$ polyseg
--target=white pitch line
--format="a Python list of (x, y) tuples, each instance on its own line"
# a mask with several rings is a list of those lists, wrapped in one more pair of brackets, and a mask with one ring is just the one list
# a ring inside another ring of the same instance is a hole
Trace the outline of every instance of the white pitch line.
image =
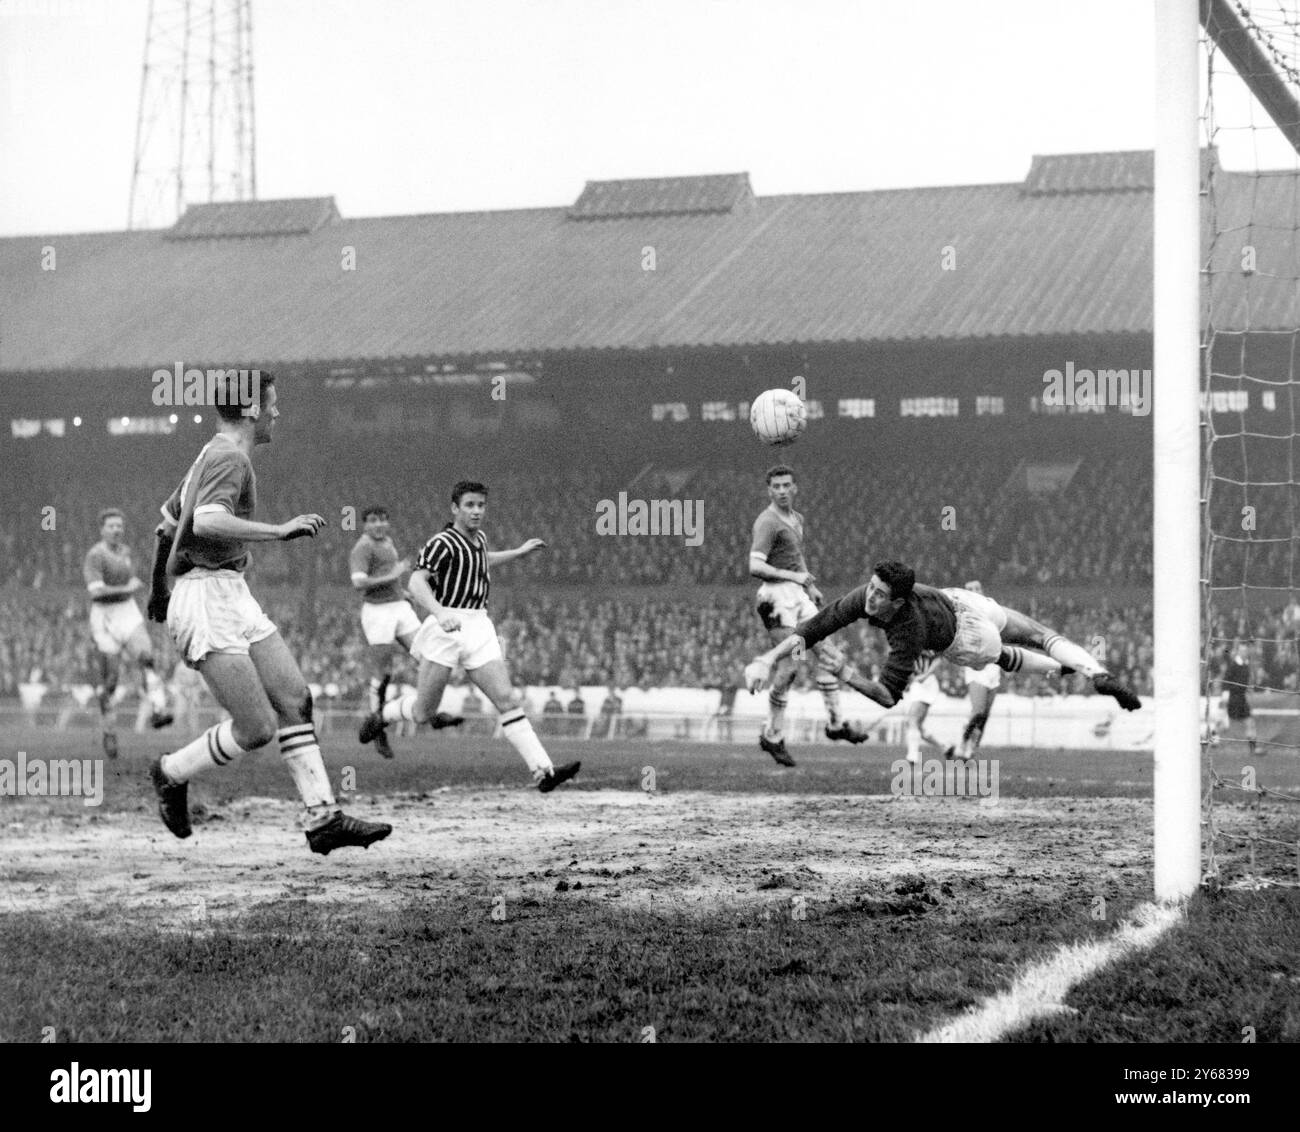
[(1159, 905), (1148, 903), (1138, 907), (1131, 918), (1105, 940), (1067, 945), (1049, 959), (1031, 966), (1018, 977), (1011, 988), (990, 998), (949, 1022), (916, 1038), (918, 1043), (983, 1043), (992, 1042), (1040, 1017), (1052, 1016), (1069, 1010), (1062, 1001), (1071, 988), (1106, 965), (1151, 947), (1165, 932), (1182, 920), (1185, 911), (1181, 905)]

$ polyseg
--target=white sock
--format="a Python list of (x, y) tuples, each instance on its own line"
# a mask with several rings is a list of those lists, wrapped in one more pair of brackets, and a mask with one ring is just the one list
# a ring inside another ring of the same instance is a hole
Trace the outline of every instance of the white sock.
[(1105, 666), (1097, 661), (1093, 655), (1080, 646), (1059, 635), (1053, 635), (1046, 640), (1044, 651), (1063, 666), (1067, 666), (1086, 676), (1090, 677), (1106, 672)]
[(920, 759), (921, 739), (919, 725), (909, 721), (906, 727), (907, 735), (907, 761), (917, 763)]
[(535, 780), (539, 780), (553, 769), (551, 759), (541, 743), (523, 710), (518, 708), (502, 714), (500, 721), (504, 735), (524, 760)]
[(336, 803), (314, 729), (314, 724), (309, 722), (281, 728), (277, 734), (281, 751), (308, 814), (308, 828), (313, 828), (327, 822), (340, 808)]
[(227, 766), (238, 756), (248, 753), (235, 742), (233, 735), (233, 722), (227, 719), (207, 730), (199, 737), (177, 751), (163, 756), (161, 764), (165, 776), (175, 784), (187, 782), (201, 772), (213, 766)]
[(412, 692), (395, 699), (390, 699), (384, 706), (382, 713), (383, 720), (387, 723), (402, 721), (415, 722), (415, 711), (416, 693)]
[(146, 667), (144, 674), (146, 693), (154, 712), (161, 714), (165, 712), (167, 706), (166, 691), (163, 682), (154, 669)]

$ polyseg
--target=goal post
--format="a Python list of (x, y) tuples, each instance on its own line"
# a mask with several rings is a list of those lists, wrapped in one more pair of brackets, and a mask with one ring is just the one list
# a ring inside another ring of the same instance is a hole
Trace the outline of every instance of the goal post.
[(1154, 891), (1158, 901), (1178, 901), (1192, 896), (1200, 882), (1200, 792), (1201, 768), (1199, 708), (1201, 595), (1200, 586), (1200, 163), (1198, 85), (1200, 0), (1155, 0), (1156, 142), (1154, 164), (1154, 209), (1153, 588), (1155, 734), (1154, 749)]

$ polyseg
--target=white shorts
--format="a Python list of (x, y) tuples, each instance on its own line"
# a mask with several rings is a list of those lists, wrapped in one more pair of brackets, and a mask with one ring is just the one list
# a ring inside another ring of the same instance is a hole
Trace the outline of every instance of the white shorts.
[(121, 602), (109, 603), (96, 602), (92, 604), (90, 611), (90, 628), (98, 652), (111, 656), (119, 655), (131, 637), (139, 627), (145, 624), (144, 618), (134, 600), (129, 599)]
[(181, 577), (176, 583), (170, 598), (167, 621), (168, 628), (185, 664), (195, 668), (211, 653), (248, 655), (252, 644), (268, 638), (277, 632), (277, 627), (265, 614), (250, 592), (242, 574), (231, 570), (195, 569)]
[(362, 605), (361, 624), (367, 645), (391, 645), (398, 637), (413, 634), (419, 630), (422, 622), (409, 602), (404, 600), (378, 603), (367, 602)]
[(980, 668), (997, 660), (1002, 649), (1001, 632), (1007, 621), (1006, 611), (989, 597), (961, 588), (946, 588), (941, 591), (948, 597), (954, 606), (957, 617), (956, 633), (953, 642), (941, 655), (952, 663), (961, 667)]
[(762, 583), (757, 592), (757, 608), (765, 627), (769, 629), (781, 628), (792, 629), (802, 621), (816, 615), (818, 609), (802, 586), (790, 581), (771, 581)]
[(981, 686), (991, 691), (997, 691), (1000, 687), (1002, 675), (1002, 671), (995, 662), (979, 668), (972, 668), (968, 667), (963, 669), (966, 684), (968, 688), (973, 685)]
[(932, 707), (937, 701), (941, 693), (939, 682), (936, 674), (931, 671), (925, 675), (913, 679), (906, 688), (900, 702), (904, 704), (920, 703)]
[(468, 672), (502, 658), (503, 654), (493, 625), (486, 610), (453, 609), (447, 611), (459, 617), (461, 628), (452, 633), (445, 632), (438, 623), (437, 618), (431, 615), (421, 625), (410, 648), (411, 655), (418, 660), (432, 662), (454, 670), (458, 665)]

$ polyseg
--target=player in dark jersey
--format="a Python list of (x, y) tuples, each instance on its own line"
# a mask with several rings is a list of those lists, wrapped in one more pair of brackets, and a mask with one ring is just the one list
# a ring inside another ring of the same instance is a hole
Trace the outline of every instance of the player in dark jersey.
[(917, 659), (926, 651), (938, 654), (958, 666), (978, 667), (994, 661), (1005, 671), (1080, 672), (1092, 678), (1096, 692), (1113, 696), (1124, 710), (1138, 710), (1142, 703), (1132, 691), (1109, 674), (1086, 650), (1024, 614), (1005, 608), (983, 595), (961, 588), (940, 589), (915, 583), (913, 568), (895, 560), (877, 563), (870, 581), (846, 594), (798, 627), (790, 637), (746, 666), (746, 685), (755, 692), (766, 682), (776, 661), (813, 645), (861, 618), (885, 631), (889, 652), (878, 682), (849, 674), (844, 681), (885, 708), (897, 703), (914, 672)]
[(534, 552), (546, 545), (541, 539), (530, 539), (514, 550), (491, 552), (481, 529), (487, 501), (487, 486), (474, 481), (460, 481), (452, 491), (452, 521), (424, 545), (409, 585), (413, 599), (427, 614), (410, 651), (420, 662), (417, 691), (387, 704), (367, 718), (358, 737), (362, 743), (373, 742), (388, 724), (402, 720), (425, 722), (432, 718), (452, 673), (458, 664), (498, 710), (503, 734), (524, 760), (540, 792), (547, 793), (579, 772), (579, 761), (555, 767), (523, 710), (522, 701), (511, 680), (494, 627), (487, 612), (490, 568)]
[(83, 574), (91, 603), (90, 626), (98, 661), (98, 679), (97, 696), (102, 718), (102, 742), (106, 756), (111, 759), (119, 756), (113, 709), (113, 701), (120, 675), (120, 659), (123, 652), (134, 659), (141, 671), (144, 694), (152, 707), (151, 724), (155, 729), (169, 726), (174, 720), (168, 709), (165, 686), (154, 667), (152, 645), (145, 621), (133, 596), (144, 585), (135, 573), (130, 546), (125, 541), (125, 520), (121, 510), (110, 508), (99, 513), (101, 540), (90, 549), (84, 561)]
[(1257, 733), (1256, 724), (1247, 695), (1255, 686), (1251, 662), (1241, 640), (1237, 638), (1223, 653), (1223, 667), (1219, 682), (1222, 704), (1228, 723), (1221, 734), (1226, 734), (1240, 724), (1244, 725), (1250, 756), (1255, 757), (1257, 750)]
[[(352, 585), (363, 594), (361, 624), (374, 667), (369, 689), (369, 712), (376, 712), (384, 701), (392, 674), (392, 655), (395, 642), (408, 652), (422, 622), (409, 601), (402, 579), (409, 569), (409, 561), (400, 558), (389, 530), (389, 513), (384, 507), (373, 506), (363, 513), (364, 530), (350, 554), (349, 564)], [(435, 728), (454, 726), (464, 721), (459, 717), (439, 711), (431, 722)], [(375, 738), (376, 749), (382, 757), (392, 759), (394, 755), (385, 732)]]
[(247, 543), (314, 537), (326, 522), (319, 514), (303, 514), (281, 524), (255, 522), (256, 480), (250, 459), (256, 446), (270, 442), (279, 412), (274, 377), (261, 373), (257, 400), (242, 407), (236, 394), (239, 371), (229, 370), (229, 395), (216, 406), (219, 428), (164, 506), (148, 614), (153, 620), (165, 620), (184, 661), (199, 672), (217, 701), (231, 715), (188, 745), (157, 760), (150, 771), (163, 823), (177, 838), (191, 836), (187, 794), (189, 780), (276, 739), (306, 809), (306, 836), (311, 851), (323, 854), (344, 846), (366, 846), (391, 834), (391, 825), (350, 818), (336, 803), (312, 722), (313, 699), (299, 668), (278, 631), (251, 594), (243, 577), (250, 560)]
[[(750, 574), (763, 582), (757, 593), (756, 610), (770, 639), (780, 643), (799, 622), (815, 615), (822, 599), (804, 555), (804, 519), (792, 506), (799, 490), (793, 468), (778, 464), (765, 473), (770, 505), (759, 514), (753, 526), (748, 564)], [(816, 667), (815, 678), (829, 716), (825, 731), (828, 738), (862, 743), (868, 736), (843, 720), (840, 713), (840, 673), (848, 667), (842, 654), (831, 642), (824, 641), (815, 646)], [(768, 719), (759, 737), (759, 746), (781, 766), (796, 766), (786, 747), (783, 731), (788, 692), (797, 675), (797, 664), (787, 660), (778, 663), (771, 679)]]

